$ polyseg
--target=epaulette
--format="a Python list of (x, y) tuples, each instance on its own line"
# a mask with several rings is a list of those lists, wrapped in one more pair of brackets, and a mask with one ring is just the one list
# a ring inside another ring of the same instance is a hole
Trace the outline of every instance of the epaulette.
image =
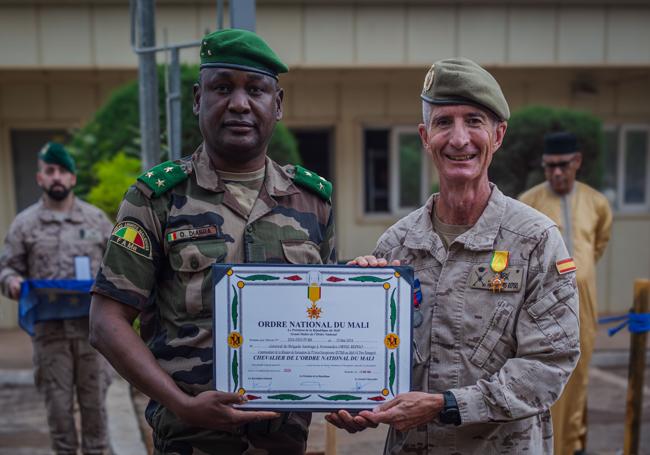
[(295, 171), (292, 177), (293, 181), (298, 185), (306, 188), (315, 193), (321, 198), (327, 201), (330, 200), (333, 188), (332, 183), (315, 173), (306, 169), (299, 165), (294, 165)]
[(138, 182), (142, 183), (150, 193), (145, 195), (148, 197), (158, 197), (166, 192), (181, 182), (187, 179), (191, 170), (191, 166), (184, 166), (183, 161), (167, 161), (153, 167), (138, 177)]

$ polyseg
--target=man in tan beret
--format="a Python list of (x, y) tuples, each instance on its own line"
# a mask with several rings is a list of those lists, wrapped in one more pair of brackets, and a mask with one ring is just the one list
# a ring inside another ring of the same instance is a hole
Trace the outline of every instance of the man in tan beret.
[(488, 180), (488, 168), (506, 133), (509, 108), (497, 81), (485, 70), (468, 59), (450, 59), (436, 62), (427, 73), (421, 97), (423, 117), (419, 132), (424, 150), (436, 166), (440, 181), (440, 192), (431, 196), (424, 206), (397, 222), (380, 237), (372, 256), (359, 257), (351, 262), (361, 266), (411, 265), (416, 278), (413, 318), (412, 392), (400, 394), (395, 399), (355, 416), (343, 410), (326, 416), (330, 422), (353, 433), (382, 422), (390, 425), (385, 454), (448, 454), (553, 453), (553, 433), (549, 409), (560, 394), (579, 357), (578, 301), (575, 280), (575, 268), (556, 225), (544, 215), (505, 195)]

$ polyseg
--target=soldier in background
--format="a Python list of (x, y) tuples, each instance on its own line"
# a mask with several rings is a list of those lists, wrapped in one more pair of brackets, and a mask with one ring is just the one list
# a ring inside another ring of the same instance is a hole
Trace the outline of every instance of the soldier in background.
[(583, 453), (586, 449), (587, 429), (587, 398), (588, 370), (595, 342), (597, 327), (596, 275), (595, 264), (602, 255), (610, 238), (612, 215), (607, 198), (586, 184), (576, 181), (576, 175), (581, 165), (582, 155), (578, 147), (576, 136), (568, 132), (556, 132), (545, 135), (545, 146), (542, 163), (547, 181), (532, 188), (520, 196), (520, 200), (548, 216), (559, 226), (569, 252), (574, 258), (577, 269), (576, 274), (580, 305), (580, 335), (581, 357), (562, 395), (551, 409), (554, 431), (554, 453), (558, 455), (570, 455)]
[[(20, 213), (11, 225), (0, 260), (0, 284), (3, 294), (12, 299), (18, 299), (23, 279), (75, 279), (75, 257), (88, 257), (90, 265), (90, 273), (96, 273), (113, 225), (101, 210), (76, 198), (72, 190), (76, 183), (76, 172), (74, 160), (61, 144), (50, 142), (39, 152), (37, 182), (43, 191), (41, 200)], [(57, 455), (77, 454), (78, 442), (73, 409), (75, 389), (81, 415), (81, 448), (85, 455), (108, 453), (107, 428), (104, 404), (106, 391), (110, 381), (106, 361), (88, 344), (89, 320), (85, 318), (46, 321), (35, 324), (33, 342), (36, 387), (44, 393), (53, 448)]]
[[(274, 126), (282, 116), (283, 91), (278, 84), (278, 74), (289, 70), (259, 36), (249, 31), (231, 29), (215, 32), (204, 37), (200, 52), (201, 68), (198, 82), (194, 88), (194, 109), (204, 141), (192, 157), (161, 164), (144, 173), (128, 191), (121, 206), (104, 260), (94, 286), (91, 310), (91, 341), (126, 379), (152, 399), (145, 415), (153, 430), (156, 452), (167, 454), (230, 454), (251, 453), (304, 454), (311, 414), (300, 413), (279, 414), (238, 410), (231, 405), (245, 401), (243, 396), (214, 390), (212, 312), (214, 294), (211, 278), (212, 263), (273, 263), (318, 264), (335, 262), (333, 210), (330, 203), (331, 183), (298, 166), (280, 166), (265, 156)], [(141, 335), (146, 345), (131, 328), (132, 321), (140, 314), (142, 322)]]

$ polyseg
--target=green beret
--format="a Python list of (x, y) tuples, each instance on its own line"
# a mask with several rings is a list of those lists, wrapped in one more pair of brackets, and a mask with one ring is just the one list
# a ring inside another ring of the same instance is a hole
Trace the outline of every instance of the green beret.
[(44, 162), (50, 164), (56, 164), (62, 166), (70, 172), (74, 174), (76, 173), (76, 167), (74, 159), (72, 157), (62, 144), (55, 142), (49, 142), (43, 146), (43, 147), (39, 153), (38, 158)]
[(239, 29), (224, 29), (206, 35), (202, 40), (200, 52), (200, 68), (213, 67), (229, 68), (260, 73), (277, 79), (279, 73), (288, 73), (288, 68), (260, 36), (250, 31)]
[(471, 60), (463, 58), (456, 58), (437, 61), (431, 67), (426, 75), (421, 97), (424, 101), (436, 105), (452, 105), (463, 104), (474, 105), (488, 110), (495, 114), (500, 120), (507, 120), (510, 115), (508, 104), (498, 83), (490, 73)]

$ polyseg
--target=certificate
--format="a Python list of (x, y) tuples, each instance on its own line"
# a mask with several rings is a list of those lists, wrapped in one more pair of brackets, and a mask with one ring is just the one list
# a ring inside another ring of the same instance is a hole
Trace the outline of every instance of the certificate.
[(411, 325), (413, 271), (408, 267), (366, 268), (341, 266), (245, 265), (215, 264), (213, 268), (214, 296), (214, 376), (216, 390), (239, 393), (249, 400), (240, 407), (254, 409), (329, 411), (337, 409), (368, 410), (410, 389), (412, 332)]

